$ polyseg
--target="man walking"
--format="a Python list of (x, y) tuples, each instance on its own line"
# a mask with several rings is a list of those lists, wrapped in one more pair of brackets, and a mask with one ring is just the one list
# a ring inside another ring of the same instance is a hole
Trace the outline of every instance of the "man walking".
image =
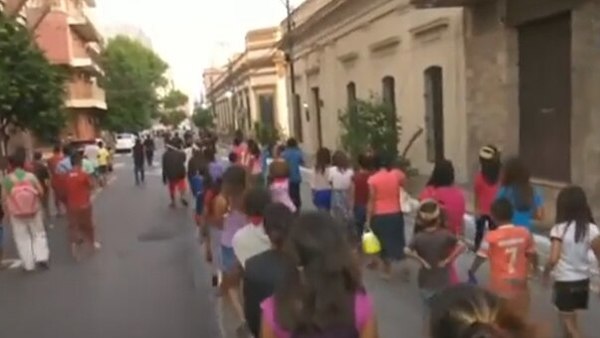
[(145, 152), (145, 148), (142, 144), (140, 139), (138, 138), (135, 142), (132, 152), (133, 159), (134, 165), (134, 173), (136, 186), (142, 184), (145, 182), (145, 167), (144, 169), (145, 164), (144, 160)]
[(147, 163), (149, 167), (152, 167), (155, 148), (155, 144), (153, 138), (151, 134), (149, 134), (144, 141), (143, 145), (144, 147), (146, 159)]
[(105, 147), (103, 142), (99, 141), (98, 144), (99, 149), (97, 156), (98, 163), (99, 179), (100, 185), (103, 186), (106, 184), (109, 171), (110, 152)]
[(163, 155), (162, 162), (163, 180), (164, 184), (168, 185), (171, 202), (170, 205), (173, 209), (176, 205), (175, 201), (176, 199), (176, 193), (179, 192), (180, 200), (183, 206), (187, 206), (188, 203), (185, 197), (186, 191), (186, 170), (185, 165), (186, 157), (185, 153), (181, 150), (181, 141), (176, 144), (171, 143), (167, 145), (165, 153)]

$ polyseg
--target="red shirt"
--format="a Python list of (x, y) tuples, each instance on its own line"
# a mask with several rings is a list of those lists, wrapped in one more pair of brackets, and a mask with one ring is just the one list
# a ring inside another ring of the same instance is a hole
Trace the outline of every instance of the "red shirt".
[(498, 191), (499, 187), (498, 183), (492, 185), (487, 182), (481, 173), (478, 173), (475, 179), (474, 190), (477, 203), (477, 210), (476, 210), (479, 215), (490, 215), (490, 209), (492, 204), (496, 198)]
[(89, 207), (91, 204), (92, 181), (89, 175), (84, 172), (81, 167), (74, 167), (72, 171), (65, 176), (65, 185), (67, 197), (67, 207), (70, 209), (79, 209)]
[(55, 154), (50, 158), (48, 159), (47, 164), (48, 162), (48, 167), (51, 174), (51, 175), (55, 175), (56, 174), (56, 170), (59, 162), (64, 158), (63, 155), (59, 154)]
[(355, 205), (360, 206), (365, 206), (368, 204), (369, 192), (368, 180), (371, 174), (370, 172), (361, 170), (355, 173), (353, 178), (354, 188), (354, 199)]

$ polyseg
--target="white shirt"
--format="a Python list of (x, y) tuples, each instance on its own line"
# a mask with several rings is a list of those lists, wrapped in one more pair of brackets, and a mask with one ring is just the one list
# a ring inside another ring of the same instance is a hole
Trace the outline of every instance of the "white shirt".
[(349, 190), (352, 184), (352, 179), (354, 175), (354, 171), (351, 169), (347, 169), (342, 171), (337, 167), (329, 167), (328, 174), (328, 179), (331, 184), (333, 190)]
[(598, 263), (590, 255), (591, 244), (594, 239), (600, 235), (600, 232), (597, 226), (593, 224), (588, 224), (588, 230), (587, 234), (583, 240), (579, 242), (575, 242), (575, 231), (576, 227), (575, 223), (562, 223), (554, 226), (550, 233), (550, 238), (561, 240), (562, 246), (559, 262), (555, 267), (553, 272), (555, 280), (560, 281), (579, 281), (591, 278), (591, 270), (593, 266)]
[(193, 153), (193, 147), (188, 147), (184, 149), (184, 152), (186, 156), (186, 160), (185, 163), (187, 164), (192, 157)]
[(268, 250), (272, 247), (269, 239), (265, 232), (262, 224), (258, 225), (250, 223), (237, 231), (233, 238), (232, 243), (233, 249), (236, 257), (243, 267), (245, 267), (245, 263), (249, 258)]
[(324, 173), (320, 173), (322, 172), (316, 170), (316, 167), (313, 171), (313, 173), (310, 182), (311, 189), (319, 191), (320, 190), (327, 190), (331, 189), (330, 181), (329, 180), (328, 175), (329, 167), (325, 169)]
[(89, 144), (91, 145), (86, 145), (84, 149), (84, 154), (88, 159), (90, 161), (96, 166), (98, 165), (98, 156), (99, 150), (100, 148), (95, 144)]

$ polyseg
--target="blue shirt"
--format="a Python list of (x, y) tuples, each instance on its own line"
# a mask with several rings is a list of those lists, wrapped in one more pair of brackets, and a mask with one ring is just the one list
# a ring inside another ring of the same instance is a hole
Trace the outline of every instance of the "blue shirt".
[(57, 166), (56, 171), (57, 173), (61, 174), (65, 174), (69, 173), (72, 169), (72, 165), (70, 157), (66, 157), (60, 161)]
[(225, 170), (225, 166), (217, 161), (209, 163), (208, 168), (209, 166), (209, 173), (213, 181), (215, 181), (221, 178), (222, 178), (223, 174)]
[(538, 189), (534, 189), (533, 204), (528, 210), (517, 210), (517, 205), (516, 198), (513, 187), (501, 187), (498, 192), (496, 199), (505, 198), (510, 201), (513, 208), (513, 214), (512, 223), (517, 226), (527, 227), (531, 231), (532, 221), (536, 212), (543, 204), (543, 199)]
[(287, 162), (289, 169), (290, 176), (289, 178), (290, 182), (297, 183), (301, 182), (302, 178), (300, 168), (304, 163), (303, 155), (301, 150), (297, 148), (290, 148), (285, 150), (282, 154), (283, 159)]

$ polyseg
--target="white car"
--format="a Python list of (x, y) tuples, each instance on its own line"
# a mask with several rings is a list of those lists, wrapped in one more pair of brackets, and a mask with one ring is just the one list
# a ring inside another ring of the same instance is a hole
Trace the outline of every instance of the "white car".
[(132, 134), (128, 133), (120, 133), (122, 134), (117, 134), (116, 139), (115, 151), (118, 152), (131, 152), (135, 144), (136, 137)]

